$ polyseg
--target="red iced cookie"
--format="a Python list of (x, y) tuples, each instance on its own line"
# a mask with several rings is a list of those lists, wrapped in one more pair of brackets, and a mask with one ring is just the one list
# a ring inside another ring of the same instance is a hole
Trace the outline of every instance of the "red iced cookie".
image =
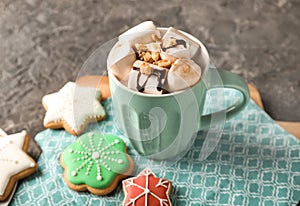
[(172, 187), (171, 181), (154, 176), (156, 175), (149, 169), (145, 169), (136, 177), (130, 178), (123, 181), (123, 189), (125, 194), (125, 198), (122, 206), (171, 206), (171, 202), (169, 197)]

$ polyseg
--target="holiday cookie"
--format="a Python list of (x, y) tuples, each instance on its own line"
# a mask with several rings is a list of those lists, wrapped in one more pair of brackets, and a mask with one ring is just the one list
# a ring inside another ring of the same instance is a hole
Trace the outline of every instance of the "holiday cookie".
[(34, 160), (26, 154), (27, 147), (28, 149), (29, 138), (28, 134), (24, 131), (23, 132), (11, 135), (4, 136), (4, 132), (0, 138), (0, 168), (2, 168), (0, 171), (0, 201), (4, 201), (8, 199), (13, 190), (15, 186), (17, 181), (26, 177), (32, 174), (36, 170), (37, 166)]
[(88, 133), (79, 137), (77, 141), (66, 148), (62, 153), (60, 163), (65, 170), (64, 173), (64, 179), (66, 183), (72, 190), (79, 191), (87, 190), (96, 195), (104, 195), (113, 191), (116, 187), (118, 182), (128, 176), (132, 171), (134, 166), (133, 161), (127, 153), (127, 148), (124, 142), (119, 137), (112, 135), (104, 135), (97, 133)]
[[(0, 128), (0, 138), (9, 136), (10, 140), (11, 141), (15, 144), (21, 149), (25, 152), (27, 153), (28, 145), (29, 141), (29, 137), (26, 131), (23, 131), (19, 133), (8, 135)], [(3, 201), (1, 201), (0, 206), (5, 205), (9, 205), (9, 203), (13, 196), (17, 186), (17, 181), (12, 188), (9, 196)]]
[(42, 101), (43, 105), (47, 112), (44, 119), (44, 125), (46, 128), (50, 128), (54, 129), (63, 128), (67, 131), (73, 135), (79, 135), (85, 128), (88, 123), (95, 121), (99, 121), (105, 118), (106, 114), (104, 109), (99, 101), (101, 97), (101, 92), (97, 88), (91, 87), (84, 87), (76, 85), (74, 82), (69, 82), (58, 92), (54, 93), (44, 96)]
[(168, 180), (157, 177), (155, 175), (150, 169), (146, 169), (140, 173), (137, 177), (130, 178), (123, 181), (123, 189), (125, 194), (125, 198), (122, 206), (171, 206), (171, 202), (169, 197), (172, 187), (172, 183)]
[(10, 142), (11, 141), (26, 153), (29, 145), (29, 140), (30, 138), (27, 132), (24, 130), (18, 133), (12, 134), (9, 135), (5, 133), (1, 128), (0, 131), (0, 138), (5, 137), (9, 138)]

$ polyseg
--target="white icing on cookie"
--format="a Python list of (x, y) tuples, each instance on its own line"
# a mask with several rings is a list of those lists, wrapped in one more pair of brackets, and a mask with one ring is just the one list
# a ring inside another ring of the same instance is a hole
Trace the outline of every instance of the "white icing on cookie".
[[(20, 144), (22, 137), (22, 135), (20, 135), (17, 138), (18, 134), (22, 134), (24, 135), (24, 132), (23, 132), (17, 134), (4, 137), (0, 137), (0, 168), (2, 168), (0, 171), (0, 195), (3, 195), (9, 181), (10, 177), (30, 168), (35, 167), (36, 163), (23, 151), (22, 150), (23, 144), (20, 148)], [(11, 136), (13, 136), (13, 141)], [(16, 142), (16, 144), (13, 143)]]
[[(137, 204), (137, 201), (142, 197), (146, 198), (145, 199), (145, 204), (143, 205), (147, 206), (151, 204), (147, 204), (150, 203), (149, 196), (151, 196), (156, 199), (160, 202), (160, 206), (171, 206), (171, 203), (169, 197), (169, 190), (171, 190), (170, 181), (163, 179), (159, 178), (159, 182), (153, 188), (153, 184), (151, 188), (150, 186), (149, 178), (152, 176), (152, 178), (157, 178), (153, 172), (149, 169), (146, 169), (140, 173), (137, 177), (129, 178), (123, 181), (123, 188), (125, 188), (125, 200), (126, 198), (127, 193), (126, 189), (130, 187), (137, 189), (140, 193), (133, 198), (129, 199), (129, 201), (127, 202), (123, 202), (123, 206), (129, 206), (140, 205), (142, 204)], [(161, 187), (167, 188), (166, 189), (166, 198), (161, 198), (155, 191), (155, 189)], [(145, 176), (145, 183), (144, 181), (142, 185), (140, 182), (140, 184), (135, 182), (136, 180), (142, 177), (143, 176)]]
[[(24, 129), (23, 131), (18, 133), (7, 135), (6, 133), (5, 137), (8, 137), (10, 141), (11, 141), (17, 146), (21, 149), (22, 149), (24, 144), (25, 138), (27, 134), (27, 133)], [(4, 136), (4, 135), (2, 136), (3, 138)], [(0, 137), (1, 138), (1, 135)]]
[(100, 118), (105, 116), (105, 111), (99, 101), (101, 93), (97, 88), (87, 87), (81, 87), (77, 85), (73, 82), (69, 82), (58, 92), (54, 93), (44, 96), (43, 100), (43, 104), (47, 107), (47, 111), (44, 120), (44, 125), (52, 122), (56, 122), (65, 121), (71, 129), (75, 131), (76, 133), (80, 131), (81, 128), (87, 119), (93, 119)]
[(72, 159), (72, 162), (83, 161), (81, 165), (71, 172), (71, 176), (76, 176), (80, 170), (84, 169), (84, 168), (87, 164), (87, 167), (85, 171), (85, 176), (89, 176), (91, 169), (92, 166), (96, 166), (97, 170), (97, 174), (96, 179), (100, 182), (103, 178), (101, 174), (101, 166), (109, 171), (113, 170), (111, 168), (106, 162), (107, 161), (113, 162), (118, 164), (122, 164), (124, 163), (122, 159), (113, 158), (115, 154), (120, 154), (120, 152), (116, 150), (111, 150), (114, 146), (115, 145), (120, 143), (120, 141), (116, 139), (114, 142), (107, 144), (104, 148), (103, 145), (103, 138), (100, 138), (96, 146), (93, 140), (93, 134), (91, 133), (88, 134), (89, 140), (89, 144), (87, 144), (80, 139), (79, 138), (79, 142), (84, 149), (86, 150), (85, 152), (71, 149), (68, 150), (69, 153), (73, 153), (78, 155), (77, 158)]

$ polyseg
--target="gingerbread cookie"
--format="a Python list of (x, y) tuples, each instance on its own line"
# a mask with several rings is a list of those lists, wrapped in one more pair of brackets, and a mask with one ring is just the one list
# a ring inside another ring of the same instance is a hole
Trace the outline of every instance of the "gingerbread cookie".
[(54, 129), (63, 128), (67, 131), (73, 135), (79, 135), (85, 128), (87, 124), (93, 121), (99, 121), (105, 118), (106, 114), (104, 109), (99, 101), (101, 97), (101, 92), (97, 88), (89, 87), (82, 87), (77, 85), (73, 82), (69, 82), (58, 92), (54, 93), (44, 96), (42, 101), (43, 105), (47, 112), (44, 119), (44, 125), (46, 128), (50, 128)]
[(113, 191), (116, 187), (118, 182), (128, 176), (132, 171), (134, 166), (133, 161), (127, 153), (127, 148), (124, 142), (119, 137), (112, 135), (104, 135), (97, 133), (88, 133), (79, 137), (77, 141), (66, 148), (62, 153), (60, 163), (65, 170), (64, 173), (64, 179), (66, 183), (72, 190), (79, 191), (87, 190), (96, 195), (105, 195)]
[(28, 149), (29, 138), (28, 134), (24, 131), (23, 132), (11, 135), (4, 136), (4, 133), (2, 133), (2, 137), (0, 139), (0, 168), (2, 168), (0, 171), (0, 201), (6, 201), (10, 196), (15, 186), (17, 181), (26, 177), (30, 175), (36, 171), (37, 166), (35, 161), (28, 155), (26, 153), (27, 147)]
[(130, 178), (123, 181), (123, 189), (125, 194), (125, 198), (122, 206), (171, 206), (171, 202), (169, 197), (172, 187), (172, 183), (168, 180), (156, 177), (154, 173), (150, 169), (146, 169), (140, 173), (137, 177)]
[(6, 137), (21, 149), (26, 153), (29, 145), (29, 140), (30, 138), (27, 132), (24, 130), (18, 133), (7, 135), (1, 128), (0, 130), (0, 138), (2, 137)]

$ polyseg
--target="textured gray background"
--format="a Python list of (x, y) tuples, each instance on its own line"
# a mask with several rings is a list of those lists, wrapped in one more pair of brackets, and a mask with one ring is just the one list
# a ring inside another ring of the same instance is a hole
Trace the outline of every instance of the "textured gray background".
[(300, 29), (300, 0), (225, 0), (163, 1), (125, 1), (121, 4), (118, 0), (94, 1), (51, 0), (53, 1), (29, 0), (16, 1), (12, 0), (0, 0), (0, 123), (0, 127), (9, 132), (14, 132), (24, 128), (29, 130), (31, 135), (35, 135), (39, 131), (43, 130), (42, 121), (44, 113), (41, 103), (43, 95), (57, 90), (68, 80), (75, 80), (78, 73), (83, 63), (95, 48), (129, 28), (145, 20), (151, 19), (159, 26), (171, 26), (187, 31), (202, 40), (207, 46), (214, 63), (219, 67), (241, 75), (248, 81), (257, 86), (261, 92), (267, 111), (273, 118), (281, 120), (300, 121)]

